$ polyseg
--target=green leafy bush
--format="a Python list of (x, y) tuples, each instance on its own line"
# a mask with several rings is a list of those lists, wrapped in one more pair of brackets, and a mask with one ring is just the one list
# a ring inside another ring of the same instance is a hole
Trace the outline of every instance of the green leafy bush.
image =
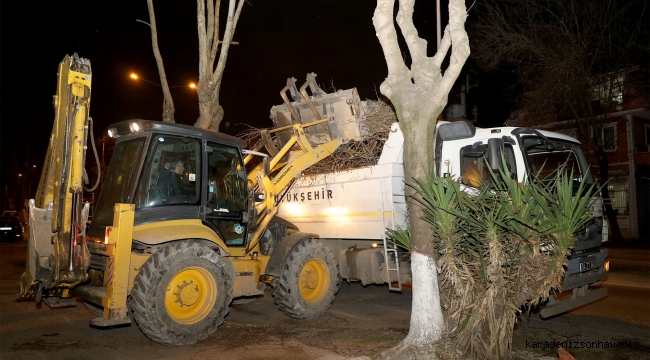
[[(413, 199), (424, 208), (424, 218), (433, 228), (442, 305), (448, 331), (460, 347), (476, 358), (501, 358), (508, 354), (518, 313), (523, 307), (536, 305), (548, 298), (550, 290), (559, 289), (559, 281), (563, 277), (568, 255), (574, 244), (574, 233), (593, 218), (588, 211), (589, 202), (596, 189), (581, 182), (574, 196), (573, 172), (562, 168), (556, 171), (551, 178), (537, 179), (525, 185), (513, 180), (503, 172), (492, 174), (492, 180), (477, 187), (467, 187), (459, 182), (448, 178), (415, 179), (410, 186), (418, 193)], [(394, 230), (386, 234), (400, 246), (406, 248), (410, 243), (408, 230)]]

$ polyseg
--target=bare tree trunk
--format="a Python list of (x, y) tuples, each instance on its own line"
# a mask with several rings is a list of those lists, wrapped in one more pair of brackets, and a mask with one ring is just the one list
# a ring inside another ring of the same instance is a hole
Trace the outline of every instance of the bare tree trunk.
[(169, 122), (174, 123), (175, 121), (174, 117), (175, 109), (167, 80), (163, 62), (160, 52), (158, 44), (156, 23), (154, 9), (152, 0), (147, 0), (150, 22), (149, 24), (151, 31), (153, 52), (155, 57), (159, 73), (162, 88), (164, 96), (163, 109), (162, 117), (164, 122)]
[[(199, 117), (194, 126), (204, 129), (218, 131), (224, 112), (219, 102), (219, 91), (230, 45), (238, 43), (232, 41), (237, 23), (245, 0), (229, 0), (228, 5), (228, 12), (223, 41), (219, 39), (219, 16), (221, 0), (197, 0), (197, 23), (199, 43), (199, 81), (197, 87), (199, 106)], [(155, 15), (152, 0), (147, 0), (151, 24), (138, 20), (150, 26), (152, 35), (152, 45), (159, 72), (162, 87), (164, 95), (163, 112), (163, 122), (174, 122), (174, 114), (175, 110), (158, 45)], [(221, 45), (221, 52), (217, 51)]]
[[(235, 30), (244, 2), (243, 0), (230, 0), (228, 4), (228, 11), (223, 41), (219, 39), (219, 13), (221, 0), (216, 0), (216, 4), (211, 0), (207, 0), (207, 11), (203, 0), (197, 0), (197, 19), (199, 43), (199, 81), (197, 87), (199, 102), (199, 117), (195, 123), (196, 127), (218, 131), (224, 112), (219, 102), (219, 91), (230, 45), (232, 44)], [(220, 46), (221, 48), (217, 59), (217, 54)], [(207, 13), (207, 28), (206, 25), (206, 11)]]
[[(380, 87), (381, 93), (388, 97), (394, 106), (404, 134), (404, 177), (406, 181), (415, 178), (425, 178), (432, 175), (434, 131), (437, 118), (447, 103), (449, 91), (457, 78), (469, 54), (469, 42), (464, 27), (467, 12), (463, 0), (449, 0), (449, 22), (437, 53), (432, 57), (426, 56), (427, 42), (419, 37), (412, 18), (415, 0), (400, 0), (397, 21), (413, 61), (410, 70), (404, 63), (393, 19), (394, 0), (379, 0), (372, 20), (388, 66), (388, 76)], [(431, 229), (421, 218), (421, 210), (411, 201), (408, 205), (408, 217), (411, 230), (411, 243), (413, 283), (413, 305), (409, 333), (397, 349), (404, 349), (410, 346), (419, 347), (429, 345), (442, 338), (445, 328), (441, 307)], [(443, 76), (441, 65), (450, 48), (452, 49), (450, 63)], [(414, 195), (414, 191), (406, 187), (407, 196)]]

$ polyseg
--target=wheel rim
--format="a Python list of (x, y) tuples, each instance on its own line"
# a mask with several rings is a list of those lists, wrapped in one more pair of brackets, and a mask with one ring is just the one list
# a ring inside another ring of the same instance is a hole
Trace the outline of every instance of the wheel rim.
[(208, 315), (214, 306), (217, 295), (217, 290), (216, 283), (212, 275), (205, 269), (198, 267), (190, 267), (182, 270), (173, 276), (167, 287), (165, 297), (165, 306), (168, 313), (172, 319), (179, 323), (186, 324), (193, 324), (199, 322)]
[(320, 259), (310, 259), (304, 266), (300, 274), (299, 284), (300, 294), (304, 300), (310, 303), (317, 303), (324, 297), (328, 289), (330, 277), (326, 263)]

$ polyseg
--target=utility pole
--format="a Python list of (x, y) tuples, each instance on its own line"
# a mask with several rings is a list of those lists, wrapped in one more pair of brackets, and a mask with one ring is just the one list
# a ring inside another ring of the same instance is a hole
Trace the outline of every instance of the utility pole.
[(106, 135), (107, 134), (103, 133), (102, 138), (102, 156), (101, 165), (103, 169), (105, 163), (104, 161), (105, 157), (104, 159), (105, 144), (106, 140)]
[(441, 28), (440, 9), (440, 0), (436, 0), (436, 9), (437, 29), (437, 49), (441, 48), (440, 47), (441, 37)]

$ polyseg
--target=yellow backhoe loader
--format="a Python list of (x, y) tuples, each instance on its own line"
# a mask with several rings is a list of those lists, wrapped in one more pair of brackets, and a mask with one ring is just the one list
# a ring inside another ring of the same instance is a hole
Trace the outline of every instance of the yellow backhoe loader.
[[(293, 182), (303, 170), (328, 156), (347, 140), (338, 128), (337, 119), (354, 117), (354, 100), (344, 95), (319, 100), (322, 116), (313, 104), (320, 90), (312, 86), (312, 100), (303, 86), (300, 93), (311, 113), (309, 123), (302, 123), (302, 115), (286, 98), (287, 89), (296, 98), (295, 78), (281, 91), (290, 120), (285, 127), (262, 131), (260, 141), (250, 150), (244, 149), (246, 142), (234, 137), (189, 126), (137, 119), (113, 124), (108, 130), (116, 145), (87, 233), (85, 226), (89, 205), (82, 205), (86, 137), (92, 137), (92, 120), (88, 117), (91, 85), (90, 62), (75, 55), (61, 61), (55, 107), (57, 113), (36, 199), (30, 201), (30, 235), (26, 270), (21, 279), (20, 297), (32, 297), (53, 307), (74, 305), (78, 296), (96, 317), (90, 324), (100, 328), (135, 322), (148, 337), (157, 342), (177, 345), (193, 343), (210, 335), (223, 322), (233, 298), (261, 295), (266, 285), (272, 285), (275, 301), (281, 311), (294, 318), (310, 319), (322, 315), (330, 306), (341, 283), (337, 261), (332, 251), (313, 234), (299, 232), (294, 225), (276, 216), (278, 205)], [(305, 131), (316, 127), (329, 134), (317, 146), (310, 144)], [(312, 74), (308, 82), (315, 86)]]

